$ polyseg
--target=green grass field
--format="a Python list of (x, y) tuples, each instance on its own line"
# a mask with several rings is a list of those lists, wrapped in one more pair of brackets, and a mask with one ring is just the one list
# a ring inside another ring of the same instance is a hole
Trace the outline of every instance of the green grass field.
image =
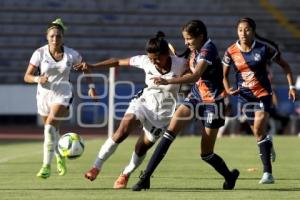
[[(230, 168), (238, 168), (241, 174), (236, 185), (236, 189), (232, 191), (226, 191), (222, 190), (223, 179), (209, 166), (199, 158), (199, 151), (200, 137), (178, 137), (151, 179), (151, 187), (150, 191), (132, 192), (130, 187), (137, 182), (140, 170), (144, 169), (152, 152), (150, 151), (143, 165), (132, 175), (128, 185), (130, 189), (114, 191), (112, 185), (131, 156), (136, 138), (131, 137), (121, 144), (115, 153), (106, 163), (100, 175), (94, 182), (87, 181), (83, 177), (84, 172), (90, 168), (101, 144), (103, 143), (103, 139), (87, 140), (84, 154), (80, 159), (68, 161), (68, 174), (63, 177), (58, 177), (54, 161), (52, 167), (52, 176), (45, 181), (34, 176), (41, 166), (42, 158), (42, 142), (10, 142), (4, 141), (0, 142), (0, 200), (20, 199), (25, 200), (52, 199), (73, 199), (86, 200), (99, 199), (126, 199), (130, 200), (139, 199), (163, 199), (183, 199), (187, 200), (194, 199), (228, 199), (235, 200), (258, 199), (300, 199), (300, 138), (294, 137), (274, 137), (277, 159), (273, 166), (273, 171), (276, 181), (274, 185), (259, 185), (258, 182), (262, 174), (261, 164), (258, 154), (258, 149), (253, 137), (222, 138), (217, 141), (216, 152), (224, 158)], [(250, 172), (246, 169), (258, 169)]]

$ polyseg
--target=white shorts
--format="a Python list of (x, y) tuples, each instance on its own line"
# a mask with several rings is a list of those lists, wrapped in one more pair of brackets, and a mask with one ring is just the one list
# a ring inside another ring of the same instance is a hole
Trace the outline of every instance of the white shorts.
[(72, 101), (72, 94), (70, 95), (66, 95), (58, 94), (54, 92), (51, 90), (47, 90), (43, 89), (45, 90), (38, 90), (37, 93), (36, 97), (37, 101), (37, 109), (38, 113), (42, 116), (48, 116), (50, 112), (51, 106), (54, 104), (59, 104), (68, 107), (71, 105)]
[(141, 96), (133, 99), (130, 103), (128, 108), (125, 114), (134, 114), (141, 123), (142, 123), (144, 132), (145, 132), (146, 136), (151, 142), (155, 142), (161, 135), (165, 129), (168, 125), (175, 111), (176, 105), (176, 101), (172, 94), (168, 92), (151, 88), (146, 88)]

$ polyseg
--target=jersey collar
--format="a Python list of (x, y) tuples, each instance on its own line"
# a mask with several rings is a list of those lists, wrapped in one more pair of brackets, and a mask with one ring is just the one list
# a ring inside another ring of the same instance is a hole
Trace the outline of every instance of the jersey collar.
[[(239, 40), (237, 40), (236, 43), (237, 46), (240, 51), (244, 52), (246, 51), (243, 51), (240, 45)], [(248, 51), (246, 52), (250, 52), (254, 47), (256, 43), (256, 40), (253, 40), (253, 42), (251, 46), (251, 49)]]

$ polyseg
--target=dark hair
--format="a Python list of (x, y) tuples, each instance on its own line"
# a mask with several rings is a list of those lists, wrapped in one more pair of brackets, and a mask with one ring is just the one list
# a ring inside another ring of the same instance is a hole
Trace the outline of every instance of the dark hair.
[[(186, 32), (194, 38), (195, 38), (203, 34), (204, 37), (203, 38), (205, 42), (208, 38), (207, 34), (207, 30), (206, 26), (202, 21), (198, 20), (192, 20), (188, 22), (182, 27), (182, 32)], [(181, 57), (188, 58), (188, 57), (191, 52), (189, 48), (187, 48), (183, 53), (178, 55), (178, 57)]]
[(158, 31), (156, 35), (156, 37), (152, 38), (147, 42), (146, 47), (146, 52), (149, 53), (167, 54), (169, 54), (169, 51), (168, 42), (164, 39), (165, 35), (162, 31)]
[(206, 26), (202, 21), (198, 20), (192, 20), (188, 22), (182, 27), (182, 31), (186, 32), (193, 37), (197, 37), (202, 34), (204, 35), (204, 39), (206, 42), (207, 38), (207, 30)]
[(242, 18), (238, 21), (237, 26), (241, 23), (244, 22), (248, 23), (250, 27), (251, 27), (255, 34), (254, 36), (259, 40), (263, 42), (265, 42), (269, 44), (274, 47), (277, 51), (278, 52), (278, 56), (280, 56), (280, 51), (278, 46), (274, 41), (267, 39), (263, 37), (262, 37), (256, 33), (256, 25), (255, 21), (251, 18), (247, 17), (243, 17), (245, 18)]

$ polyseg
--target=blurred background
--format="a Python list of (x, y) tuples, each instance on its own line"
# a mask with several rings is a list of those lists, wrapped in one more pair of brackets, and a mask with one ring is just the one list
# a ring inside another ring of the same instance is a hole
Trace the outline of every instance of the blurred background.
[[(68, 28), (65, 37), (65, 45), (79, 51), (85, 60), (90, 63), (96, 62), (113, 57), (124, 58), (144, 53), (145, 44), (148, 39), (155, 36), (157, 31), (163, 31), (166, 35), (166, 39), (175, 46), (179, 53), (185, 50), (184, 42), (181, 35), (181, 26), (191, 19), (200, 19), (207, 25), (209, 37), (214, 41), (218, 48), (220, 57), (222, 57), (226, 48), (237, 40), (236, 31), (236, 24), (239, 18), (247, 16), (253, 18), (257, 24), (257, 32), (261, 35), (278, 43), (283, 57), (292, 67), (295, 81), (300, 73), (300, 4), (298, 0), (176, 0), (63, 0), (0, 0), (0, 134), (9, 134), (13, 128), (20, 129), (25, 132), (26, 127), (32, 128), (39, 127), (41, 123), (36, 113), (36, 85), (29, 85), (24, 83), (23, 78), (31, 56), (34, 50), (46, 44), (45, 32), (49, 23), (60, 16)], [(299, 114), (298, 101), (294, 104), (287, 99), (288, 87), (285, 75), (280, 67), (275, 64), (271, 64), (270, 71), (272, 82), (277, 98), (276, 111), (277, 115), (270, 120), (269, 130), (274, 134), (298, 134), (299, 130), (298, 124)], [(79, 121), (86, 125), (97, 124), (105, 130), (105, 125), (107, 121), (107, 115), (103, 107), (86, 104), (78, 109), (78, 104), (92, 102), (87, 98), (80, 97), (75, 93), (75, 101), (72, 108), (73, 113), (64, 125), (68, 127), (77, 127)], [(116, 80), (121, 81), (116, 87), (117, 96), (128, 95), (139, 90), (144, 87), (144, 73), (140, 70), (131, 68), (129, 69), (119, 69), (116, 73)], [(248, 134), (247, 130), (242, 123), (237, 126), (236, 120), (243, 121), (239, 119), (234, 119), (232, 125), (224, 130), (224, 134)], [(107, 80), (101, 78), (95, 78), (98, 91), (100, 95), (106, 90)], [(74, 85), (75, 91), (79, 86), (84, 96), (88, 86), (83, 82)], [(73, 71), (71, 77), (71, 82), (76, 83), (80, 73)], [(131, 99), (115, 98), (116, 103), (125, 104)], [(185, 134), (193, 134), (197, 133), (197, 127), (192, 126)], [(109, 76), (108, 70), (99, 70), (94, 72)], [(103, 96), (99, 101), (106, 105), (108, 101), (107, 96)], [(133, 90), (128, 83), (123, 81), (131, 81), (135, 84)], [(120, 111), (116, 116), (122, 116), (124, 112)], [(234, 106), (236, 100), (232, 97), (231, 101)]]

